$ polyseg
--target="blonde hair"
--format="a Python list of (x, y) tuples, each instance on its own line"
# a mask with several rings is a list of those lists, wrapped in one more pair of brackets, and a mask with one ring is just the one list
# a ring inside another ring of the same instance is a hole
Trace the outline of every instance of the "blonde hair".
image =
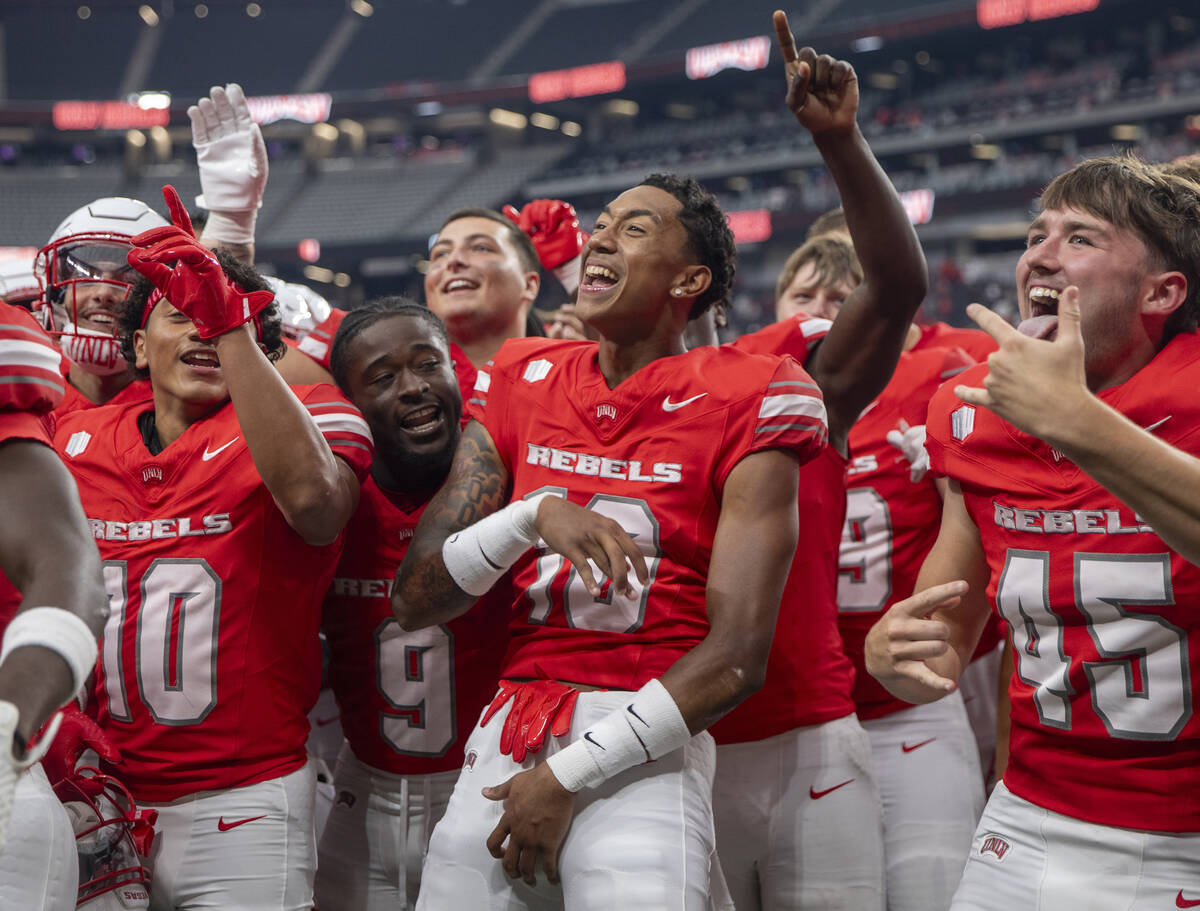
[(775, 298), (778, 302), (803, 266), (813, 263), (819, 285), (829, 287), (844, 282), (856, 287), (864, 280), (863, 271), (852, 245), (840, 236), (825, 234), (809, 239), (789, 256), (777, 280)]

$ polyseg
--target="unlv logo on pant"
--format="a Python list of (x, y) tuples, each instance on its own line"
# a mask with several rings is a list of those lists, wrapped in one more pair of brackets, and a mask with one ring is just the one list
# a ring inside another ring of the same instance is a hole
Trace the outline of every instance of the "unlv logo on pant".
[(980, 856), (991, 854), (999, 861), (1003, 861), (1011, 848), (1010, 842), (998, 835), (992, 834), (986, 834), (979, 850)]

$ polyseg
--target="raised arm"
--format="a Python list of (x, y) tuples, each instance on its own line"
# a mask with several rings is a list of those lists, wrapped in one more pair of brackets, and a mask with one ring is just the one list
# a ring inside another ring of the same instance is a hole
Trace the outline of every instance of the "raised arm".
[(944, 495), (943, 515), (938, 538), (922, 566), (913, 596), (893, 605), (867, 634), (864, 659), (869, 672), (896, 697), (917, 704), (935, 701), (955, 689), (961, 673), (971, 659), (991, 609), (986, 594), (989, 572), (978, 532), (967, 511), (960, 488), (952, 481)]
[(784, 13), (776, 11), (774, 21), (788, 80), (787, 104), (801, 124), (809, 130), (838, 189), (854, 246), (864, 272), (864, 281), (847, 297), (829, 333), (804, 366), (821, 387), (829, 417), (830, 441), (844, 453), (847, 434), (861, 412), (890, 379), (912, 319), (927, 290), (927, 268), (918, 240), (895, 190), (872, 153), (856, 122), (859, 99), (857, 76), (848, 62), (817, 54), (809, 47), (797, 50)]

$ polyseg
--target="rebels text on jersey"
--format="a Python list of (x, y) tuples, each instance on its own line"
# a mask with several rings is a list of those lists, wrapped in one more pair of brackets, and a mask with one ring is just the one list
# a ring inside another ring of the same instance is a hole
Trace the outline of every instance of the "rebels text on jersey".
[(514, 566), (515, 601), (509, 624), (512, 639), (502, 667), (504, 677), (547, 678), (634, 691), (669, 668), (707, 635), (706, 580), (724, 485), (731, 470), (746, 455), (764, 449), (789, 449), (803, 462), (819, 455), (826, 442), (824, 406), (812, 380), (793, 360), (756, 356), (726, 348), (707, 347), (653, 361), (611, 390), (603, 379), (595, 343), (513, 338), (504, 344), (490, 367), (480, 371), (467, 409), (488, 430), (513, 479), (513, 499), (543, 491), (609, 516), (631, 534), (646, 556), (651, 581), (643, 587), (633, 578), (633, 598), (606, 590), (594, 601), (569, 563), (539, 545)]
[(910, 478), (910, 462), (886, 438), (889, 431), (925, 424), (928, 402), (940, 384), (975, 363), (960, 349), (930, 349), (901, 353), (894, 375), (878, 398), (869, 405), (850, 431), (849, 442), (852, 457), (847, 473), (847, 506), (839, 559), (837, 596), (840, 628), (846, 652), (855, 666), (854, 701), (859, 719), (868, 721), (912, 706), (892, 696), (864, 668), (865, 635), (888, 607), (912, 594), (919, 569), (937, 537), (942, 501), (931, 474), (914, 483)]
[[(1200, 832), (1200, 723), (1195, 714), (1200, 676), (1200, 570), (1173, 552), (1138, 516), (1049, 445), (1021, 432), (986, 409), (962, 404), (948, 385), (935, 394), (929, 409), (927, 444), (934, 469), (960, 482), (966, 506), (979, 532), (990, 570), (988, 597), (1008, 623), (1016, 664), (1010, 686), (1012, 746), (1004, 781), (1014, 793), (1038, 805), (1088, 822), (1162, 832)], [(1200, 334), (1180, 334), (1127, 382), (1099, 393), (1102, 400), (1169, 443), (1194, 455), (1200, 454), (1200, 406), (1193, 391), (1200, 382)], [(963, 385), (980, 387), (988, 367), (979, 364), (958, 378)]]
[[(60, 420), (54, 443), (75, 477), (101, 554), (110, 610), (101, 641), (101, 661), (95, 684), (99, 722), (124, 757), (119, 774), (138, 800), (167, 801), (202, 791), (242, 786), (287, 774), (304, 765), (309, 711), (320, 686), (319, 620), (321, 594), (327, 589), (342, 547), (342, 538), (325, 547), (310, 547), (286, 522), (254, 466), (231, 402), (193, 425), (157, 456), (150, 455), (137, 422), (147, 402), (78, 411)], [(292, 387), (335, 454), (346, 460), (361, 479), (366, 475), (373, 454), (370, 433), (359, 412), (330, 385)]]
[(461, 768), (463, 761), (463, 747), (485, 702), (495, 693), (512, 591), (504, 580), (475, 604), (468, 613), (448, 623), (409, 633), (401, 630), (392, 613), (389, 594), (396, 568), (402, 561), (427, 500), (411, 501), (398, 494), (388, 494), (370, 477), (364, 483), (358, 508), (346, 529), (344, 551), (325, 601), (323, 627), (331, 653), (327, 679), (338, 701), (343, 731), (356, 757), (371, 767), (393, 774), (422, 775)]
[[(800, 467), (798, 507), (800, 521), (798, 547), (786, 581), (763, 687), (709, 729), (718, 743), (738, 743), (768, 738), (795, 728), (819, 724), (849, 715), (854, 708), (851, 698), (853, 668), (845, 654), (837, 626), (835, 594), (838, 548), (845, 509), (844, 480), (846, 458), (829, 446), (818, 457)], [(832, 326), (829, 320), (801, 316), (783, 320), (737, 340), (732, 347), (755, 353), (789, 355), (802, 364)]]

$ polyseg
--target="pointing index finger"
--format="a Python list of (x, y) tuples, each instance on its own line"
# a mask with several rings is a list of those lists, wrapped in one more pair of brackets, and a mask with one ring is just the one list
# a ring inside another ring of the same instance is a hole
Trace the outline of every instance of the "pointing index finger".
[(967, 314), (979, 327), (985, 331), (996, 341), (1000, 343), (1014, 334), (1019, 334), (1016, 329), (1000, 316), (977, 303), (972, 303), (967, 306)]
[(792, 63), (798, 59), (795, 41), (788, 22), (787, 14), (781, 10), (776, 10), (773, 15), (773, 22), (775, 27), (777, 38), (785, 63)]

